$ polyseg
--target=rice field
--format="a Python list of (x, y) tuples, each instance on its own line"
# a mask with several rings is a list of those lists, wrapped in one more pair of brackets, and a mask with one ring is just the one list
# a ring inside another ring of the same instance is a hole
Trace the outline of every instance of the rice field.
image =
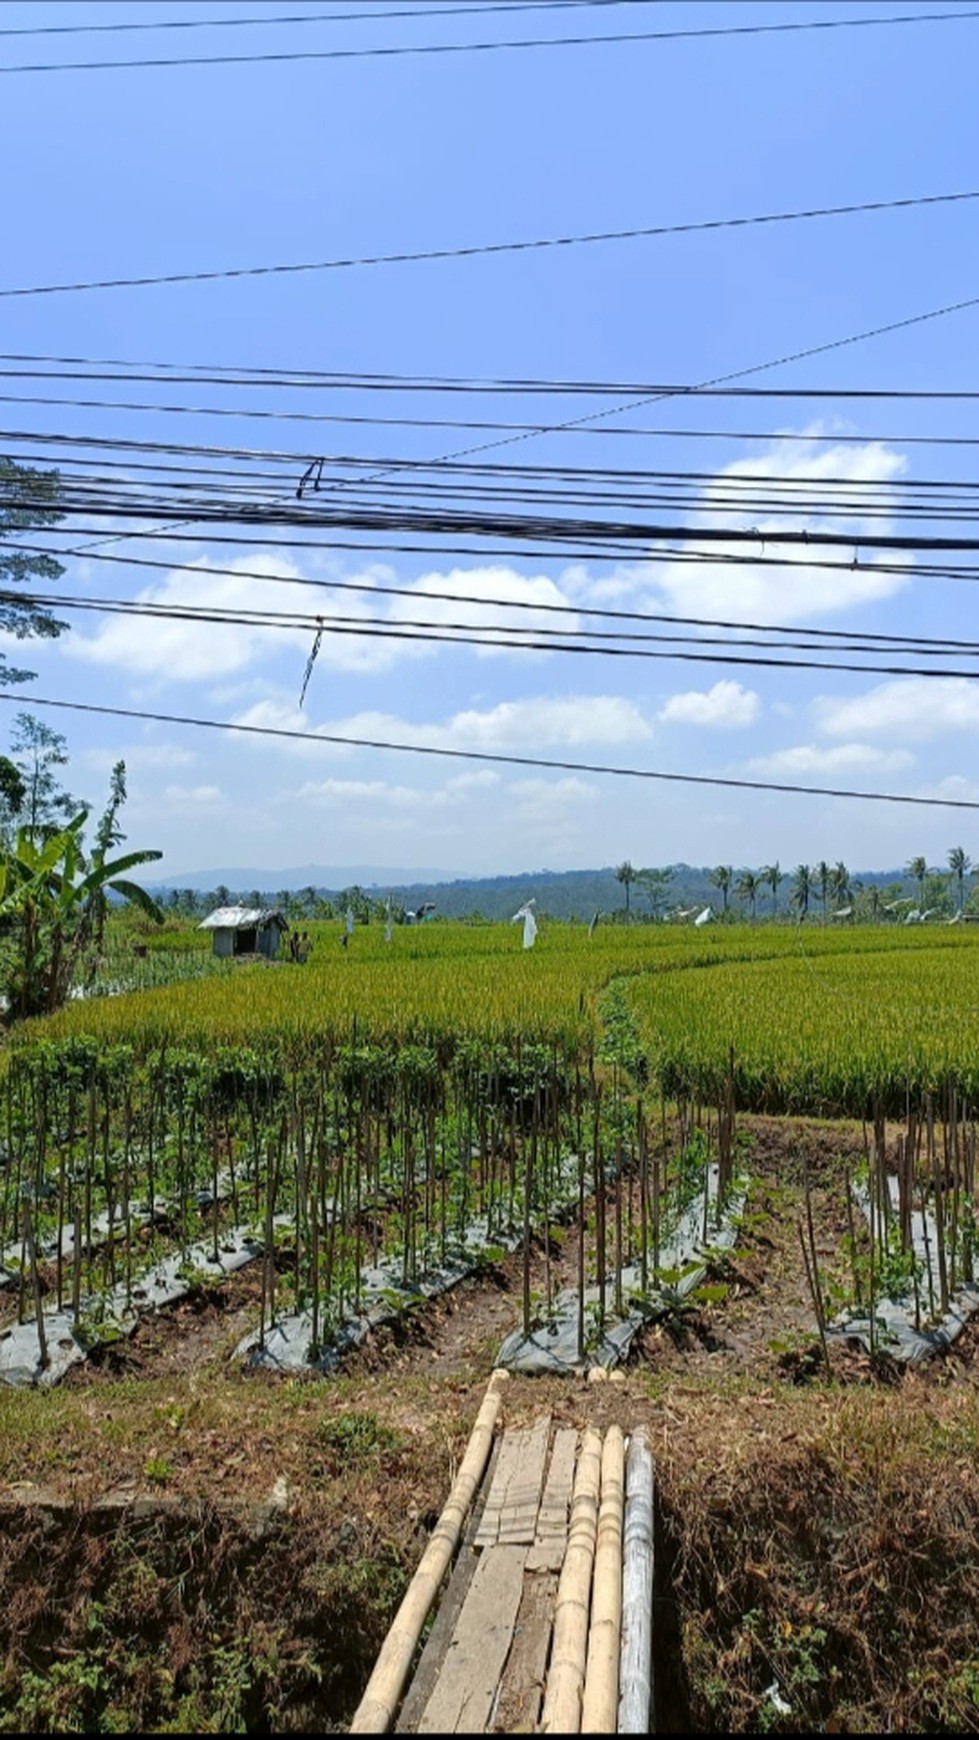
[[(737, 1177), (736, 1114), (747, 1109), (870, 1120), (881, 1203), (888, 1187), (884, 1117), (904, 1117), (910, 1146), (901, 1218), (910, 1229), (918, 1163), (934, 1166), (937, 1118), (957, 1181), (949, 1233), (953, 1251), (974, 1197), (975, 1106), (979, 1097), (979, 940), (971, 931), (718, 926), (708, 933), (668, 926), (544, 926), (532, 951), (512, 926), (450, 924), (401, 930), (386, 944), (382, 927), (360, 927), (344, 949), (336, 926), (317, 926), (308, 963), (243, 964), (201, 974), (206, 955), (186, 950), (188, 977), (170, 982), (177, 958), (159, 964), (165, 979), (142, 990), (72, 1002), (57, 1015), (15, 1030), (0, 1073), (0, 1258), (10, 1314), (40, 1322), (38, 1369), (45, 1368), (45, 1312), (95, 1341), (131, 1318), (166, 1263), (189, 1279), (240, 1259), (262, 1263), (256, 1346), (285, 1318), (299, 1324), (309, 1360), (385, 1299), (403, 1303), (433, 1281), (548, 1233), (558, 1220), (576, 1213), (583, 1226), (578, 1287), (598, 1286), (596, 1332), (623, 1310), (622, 1275), (640, 1273), (642, 1294), (660, 1280), (660, 1252), (697, 1199), (719, 1220)], [(523, 1330), (550, 1319), (549, 1270), (542, 1298), (532, 1298), (525, 1264)]]

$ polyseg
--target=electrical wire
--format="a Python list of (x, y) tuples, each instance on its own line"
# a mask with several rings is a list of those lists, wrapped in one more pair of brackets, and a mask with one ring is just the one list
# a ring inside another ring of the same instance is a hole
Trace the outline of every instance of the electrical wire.
[[(919, 807), (979, 811), (979, 802), (963, 799), (827, 787), (810, 787), (794, 783), (679, 773), (482, 750), (455, 749), (441, 746), (405, 743), (332, 733), (258, 725), (61, 699), (31, 695), (31, 705), (85, 714), (129, 719), (279, 740), (287, 740), (413, 754), (433, 758), (627, 778), (699, 786), (913, 805)], [(23, 695), (0, 690), (0, 700), (23, 706)]]
[[(290, 467), (298, 473), (322, 456), (324, 464), (366, 468), (381, 466), (393, 472), (401, 467), (418, 465), (448, 472), (468, 469), (461, 460), (445, 458), (425, 459), (393, 455), (329, 454), (318, 456), (307, 450), (270, 449), (76, 434), (58, 432), (0, 429), (0, 441), (21, 445), (42, 442), (53, 448), (86, 448), (133, 453), (159, 453), (178, 457), (233, 458), (249, 464), (266, 463)], [(826, 445), (874, 445), (979, 446), (979, 436), (920, 436), (896, 432), (858, 434), (790, 431), (661, 428), (594, 430), (593, 434), (662, 439), (755, 442), (771, 446), (783, 443)], [(64, 461), (57, 454), (36, 456), (30, 463), (58, 465)], [(500, 472), (509, 467), (494, 466)]]
[(516, 39), (503, 39), (451, 44), (410, 44), (338, 49), (185, 56), (17, 64), (0, 67), (0, 74), (23, 74), (230, 65), (339, 61), (532, 50), (550, 48), (753, 36), (917, 24), (967, 22), (979, 18), (979, 11), (931, 12), (871, 17), (823, 19), (752, 25), (726, 26)]
[(259, 277), (296, 275), (371, 266), (439, 261), (527, 252), (763, 226), (968, 202), (979, 198), (979, 191), (965, 191), (804, 209), (792, 211), (510, 241), (339, 258), (316, 262), (287, 263), (116, 279), (0, 289), (0, 297), (17, 297), (85, 291), (207, 282)]
[[(38, 368), (0, 368), (0, 378), (67, 382), (90, 381), (156, 386), (165, 384), (216, 385), (225, 388), (274, 389), (413, 394), (543, 397), (576, 396), (675, 396), (695, 392), (708, 398), (954, 401), (979, 400), (979, 388), (813, 386), (747, 387), (712, 383), (701, 386), (696, 383), (635, 382), (533, 378), (434, 376), (254, 368), (238, 365), (139, 363), (122, 361), (18, 355), (0, 355), (0, 362), (45, 364)], [(979, 200), (979, 192), (946, 197)], [(90, 401), (65, 400), (66, 404), (90, 405)]]
[[(856, 664), (827, 656), (847, 649), (833, 646), (824, 658), (779, 658), (729, 651), (723, 653), (668, 649), (715, 646), (787, 649), (799, 643), (781, 641), (773, 643), (741, 638), (732, 643), (701, 636), (598, 634), (594, 632), (460, 623), (434, 623), (418, 618), (370, 619), (173, 604), (150, 600), (118, 600), (32, 593), (30, 603), (49, 608), (225, 626), (336, 634), (340, 636), (505, 650), (637, 658), (767, 668), (805, 669), (903, 677), (975, 680), (977, 673), (970, 670), (883, 664)], [(607, 645), (612, 638), (667, 643), (667, 647)], [(908, 648), (919, 656), (944, 656), (948, 649)], [(16, 605), (24, 601), (15, 593), (0, 593), (0, 602)], [(853, 650), (871, 658), (877, 649), (856, 645)], [(587, 634), (588, 640), (566, 638), (573, 633)], [(979, 657), (977, 645), (966, 657)], [(561, 636), (557, 639), (529, 638), (533, 636)]]
[[(612, 541), (628, 549), (678, 541), (683, 544), (768, 545), (793, 549), (847, 548), (854, 552), (852, 567), (858, 565), (860, 551), (933, 552), (978, 552), (979, 540), (974, 537), (820, 529), (815, 527), (668, 524), (644, 520), (571, 518), (540, 514), (510, 514), (460, 507), (437, 510), (402, 504), (384, 509), (345, 494), (332, 507), (317, 499), (301, 504), (285, 502), (268, 507), (243, 501), (230, 512), (226, 503), (201, 501), (195, 505), (192, 522), (196, 525), (231, 524), (389, 532), (518, 537), (531, 544), (547, 540), (569, 546)], [(120, 517), (146, 519), (165, 528), (187, 509), (187, 504), (112, 502), (92, 494), (72, 498), (71, 509), (97, 519)], [(17, 495), (17, 507), (24, 512), (50, 510), (50, 499), (33, 499), (23, 492)], [(227, 535), (207, 533), (213, 542), (229, 542)], [(283, 543), (281, 539), (262, 536), (265, 544)], [(65, 532), (52, 528), (55, 535), (77, 535), (77, 531)], [(291, 547), (302, 547), (302, 540), (295, 539)]]
[(470, 0), (464, 5), (418, 6), (391, 10), (315, 13), (269, 16), (198, 18), (170, 20), (129, 20), (111, 23), (33, 26), (0, 28), (0, 38), (131, 33), (136, 32), (269, 26), (286, 26), (346, 22), (371, 22), (394, 20), (412, 20), (434, 16), (470, 16), (490, 13), (557, 12), (577, 9), (658, 3), (658, 0), (494, 0), (490, 3)]
[[(805, 646), (825, 644), (830, 651), (857, 650), (872, 653), (890, 648), (930, 656), (945, 656), (950, 652), (979, 652), (979, 642), (948, 637), (904, 636), (876, 631), (837, 630), (779, 623), (610, 608), (581, 603), (492, 598), (475, 599), (471, 594), (442, 590), (376, 585), (364, 582), (337, 581), (268, 574), (261, 571), (208, 565), (196, 571), (204, 578), (228, 578), (365, 595), (373, 604), (387, 598), (407, 599), (415, 603), (446, 602), (471, 607), (589, 618), (596, 620), (724, 630), (735, 634), (755, 633), (781, 637), (806, 636)], [(154, 558), (99, 555), (91, 558), (101, 563), (146, 567), (173, 572), (173, 564)], [(0, 544), (12, 553), (49, 554), (46, 546), (9, 541)], [(578, 631), (592, 639), (605, 638), (593, 630), (577, 631), (567, 627), (550, 631), (536, 625), (531, 632), (558, 634), (565, 638)], [(304, 616), (299, 625), (309, 628), (323, 621), (364, 620), (317, 615)], [(70, 608), (77, 595), (45, 598), (45, 604)], [(260, 618), (287, 614), (293, 623), (300, 613), (249, 612)], [(87, 602), (139, 606), (157, 601), (113, 601)], [(653, 637), (629, 630), (626, 639), (641, 640)], [(222, 619), (233, 620), (235, 612), (224, 612)], [(507, 632), (523, 632), (510, 627)]]

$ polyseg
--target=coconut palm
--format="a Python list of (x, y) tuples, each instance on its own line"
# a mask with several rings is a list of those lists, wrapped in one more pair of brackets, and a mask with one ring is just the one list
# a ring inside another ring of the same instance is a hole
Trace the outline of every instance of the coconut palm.
[(842, 905), (848, 901), (851, 892), (849, 873), (845, 864), (839, 861), (831, 870), (829, 878), (829, 889), (835, 901)]
[(719, 865), (710, 873), (709, 879), (710, 885), (718, 889), (722, 897), (723, 911), (726, 915), (728, 910), (730, 889), (733, 881), (733, 868), (729, 866)]
[(948, 856), (949, 868), (956, 877), (958, 885), (958, 912), (962, 913), (964, 901), (964, 879), (972, 870), (971, 860), (962, 847), (956, 846), (949, 851)]
[(814, 885), (812, 872), (806, 864), (800, 864), (794, 872), (791, 899), (793, 904), (797, 907), (801, 920), (807, 916)]
[(918, 888), (918, 901), (919, 909), (924, 908), (924, 885), (927, 874), (927, 862), (923, 856), (916, 856), (909, 861), (906, 867), (906, 874), (916, 881)]
[(778, 888), (784, 877), (777, 860), (772, 865), (764, 867), (759, 874), (761, 882), (768, 885), (771, 890), (773, 903), (773, 916), (777, 916), (777, 908)]
[(637, 873), (630, 861), (624, 861), (615, 871), (615, 878), (625, 889), (625, 910), (628, 915), (630, 908), (630, 893), (631, 885), (636, 881)]
[(747, 901), (750, 906), (752, 923), (755, 921), (757, 897), (762, 883), (759, 875), (749, 870), (745, 870), (740, 873), (736, 886), (736, 892), (741, 899)]

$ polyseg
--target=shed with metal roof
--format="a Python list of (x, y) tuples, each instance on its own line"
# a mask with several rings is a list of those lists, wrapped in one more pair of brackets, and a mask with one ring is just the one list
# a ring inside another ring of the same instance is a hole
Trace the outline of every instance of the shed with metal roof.
[(288, 929), (288, 924), (281, 911), (275, 908), (253, 908), (241, 906), (228, 906), (215, 909), (198, 927), (213, 933), (213, 952), (215, 956), (225, 958), (258, 953), (271, 960), (277, 954), (282, 933)]

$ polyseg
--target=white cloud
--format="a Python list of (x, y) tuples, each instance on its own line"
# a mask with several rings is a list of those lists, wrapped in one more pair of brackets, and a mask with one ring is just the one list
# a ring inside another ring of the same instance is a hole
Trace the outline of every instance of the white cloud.
[[(514, 627), (528, 632), (559, 629), (570, 633), (579, 627), (579, 618), (575, 613), (561, 614), (540, 607), (566, 605), (568, 598), (551, 579), (544, 577), (524, 577), (503, 566), (426, 575), (412, 585), (412, 598), (392, 601), (390, 616), (419, 620), (442, 627), (458, 624), (474, 627), (479, 632), (496, 633)], [(432, 593), (454, 594), (452, 600), (431, 597)], [(480, 656), (494, 656), (494, 648), (483, 648)]]
[(731, 729), (749, 726), (758, 718), (762, 706), (758, 694), (735, 681), (721, 679), (709, 691), (688, 691), (670, 696), (658, 714), (660, 722)]
[(296, 795), (300, 802), (347, 804), (414, 810), (420, 815), (434, 808), (443, 809), (456, 805), (463, 805), (501, 784), (501, 776), (490, 768), (466, 773), (448, 779), (441, 788), (417, 787), (380, 780), (347, 780), (334, 778), (305, 782)]
[(496, 787), (501, 783), (501, 775), (489, 768), (455, 776), (447, 782), (446, 790), (462, 793), (486, 791)]
[(562, 698), (543, 697), (503, 702), (486, 711), (468, 710), (456, 714), (444, 728), (428, 728), (452, 746), (518, 751), (533, 755), (541, 747), (572, 747), (588, 744), (607, 744), (646, 741), (653, 734), (649, 724), (636, 703), (619, 696), (581, 696)]
[[(777, 530), (824, 530), (850, 537), (862, 532), (882, 536), (893, 529), (887, 517), (861, 518), (861, 496), (853, 494), (853, 511), (831, 516), (806, 514), (804, 507), (784, 514), (764, 514), (749, 507), (769, 478), (803, 486), (832, 479), (844, 486), (828, 492), (834, 499), (846, 494), (846, 485), (876, 484), (875, 503), (886, 500), (886, 485), (906, 469), (905, 459), (882, 443), (851, 444), (777, 440), (769, 451), (734, 462), (713, 476), (691, 514), (682, 560), (663, 563), (627, 564), (594, 580), (587, 594), (589, 602), (647, 597), (654, 591), (676, 615), (762, 622), (792, 622), (834, 613), (894, 595), (905, 587), (910, 574), (873, 574), (854, 560), (853, 550), (832, 546), (815, 549), (777, 546), (768, 541)], [(757, 541), (699, 541), (696, 534), (710, 528), (757, 532)], [(584, 583), (580, 567), (567, 570), (562, 581), (577, 602), (584, 603)], [(801, 433), (816, 436), (825, 431), (817, 422)], [(762, 558), (766, 565), (750, 565), (753, 558)], [(704, 506), (710, 495), (713, 512)]]
[[(271, 631), (261, 627), (144, 616), (112, 616), (90, 638), (74, 632), (63, 644), (67, 655), (100, 665), (120, 666), (133, 674), (174, 682), (189, 682), (224, 677), (244, 669), (267, 649), (269, 641), (292, 643), (296, 650), (308, 649), (308, 633)], [(287, 583), (296, 579), (299, 572), (291, 563), (256, 553), (231, 566), (235, 573), (214, 574), (206, 559), (172, 571), (161, 584), (144, 589), (138, 596), (140, 601), (187, 608), (240, 612), (258, 609), (308, 612), (312, 607), (309, 589)], [(243, 567), (262, 576), (258, 579), (238, 572)]]
[(543, 803), (555, 808), (564, 808), (575, 805), (583, 801), (593, 801), (597, 795), (595, 787), (577, 777), (567, 777), (554, 780), (532, 778), (513, 782), (508, 790), (521, 806), (536, 808)]
[(550, 779), (534, 777), (515, 781), (506, 790), (507, 818), (519, 841), (523, 862), (528, 863), (530, 854), (557, 854), (584, 849), (595, 826), (588, 812), (599, 796), (595, 786), (575, 776)]
[(785, 748), (748, 762), (751, 773), (776, 776), (819, 775), (866, 771), (889, 773), (900, 771), (914, 765), (915, 757), (904, 750), (885, 750), (858, 742), (830, 746), (805, 744)]
[[(448, 630), (453, 625), (486, 634), (512, 625), (528, 631), (578, 627), (577, 615), (557, 616), (543, 608), (568, 602), (559, 587), (547, 576), (527, 577), (503, 566), (432, 572), (411, 583), (406, 596), (390, 596), (381, 583), (396, 578), (386, 567), (346, 573), (338, 567), (307, 575), (289, 559), (252, 553), (238, 560), (202, 558), (174, 569), (159, 583), (143, 589), (137, 601), (170, 607), (244, 614), (269, 611), (306, 617), (337, 617), (346, 621), (326, 622), (315, 667), (356, 673), (389, 670), (397, 661), (435, 655), (439, 643), (409, 638), (416, 630), (407, 627), (402, 638), (357, 632), (357, 628), (391, 628), (400, 622)], [(63, 644), (69, 656), (95, 664), (121, 667), (133, 675), (174, 683), (215, 680), (233, 678), (289, 648), (297, 655), (297, 672), (302, 670), (312, 646), (312, 627), (282, 628), (255, 622), (204, 622), (176, 617), (110, 616), (92, 636), (74, 633)], [(303, 579), (327, 577), (348, 583), (328, 593), (311, 588)], [(482, 648), (480, 654), (502, 656), (501, 649)]]
[(170, 784), (164, 789), (159, 800), (169, 807), (180, 808), (192, 806), (212, 809), (225, 803), (221, 789), (215, 785), (203, 784), (191, 787), (178, 784)]
[(919, 794), (930, 797), (947, 799), (955, 802), (966, 802), (975, 803), (979, 802), (979, 781), (969, 779), (961, 775), (949, 775), (928, 787)]
[(320, 782), (308, 782), (301, 787), (298, 797), (301, 802), (313, 801), (340, 804), (358, 804), (392, 806), (400, 808), (419, 808), (428, 801), (444, 802), (441, 793), (429, 793), (418, 788), (394, 784), (379, 780), (363, 781), (328, 779)]
[[(642, 742), (650, 738), (653, 729), (636, 703), (619, 696), (541, 697), (501, 702), (492, 708), (462, 710), (443, 723), (416, 723), (378, 711), (366, 711), (318, 726), (293, 704), (269, 700), (259, 702), (235, 717), (236, 724), (381, 742), (392, 741), (433, 748), (470, 749), (486, 753), (501, 752), (533, 755), (545, 749)], [(308, 753), (318, 751), (318, 745), (284, 739), (282, 745)], [(332, 746), (340, 753), (346, 753), (342, 746)]]
[(966, 679), (916, 677), (883, 683), (855, 698), (820, 697), (814, 704), (814, 712), (820, 730), (828, 736), (885, 735), (909, 742), (928, 740), (951, 732), (979, 730), (979, 686)]
[(77, 758), (81, 764), (98, 772), (109, 773), (119, 759), (125, 760), (129, 784), (141, 776), (157, 770), (191, 766), (196, 760), (196, 752), (183, 745), (162, 743), (124, 746), (115, 749), (91, 748), (80, 750)]

